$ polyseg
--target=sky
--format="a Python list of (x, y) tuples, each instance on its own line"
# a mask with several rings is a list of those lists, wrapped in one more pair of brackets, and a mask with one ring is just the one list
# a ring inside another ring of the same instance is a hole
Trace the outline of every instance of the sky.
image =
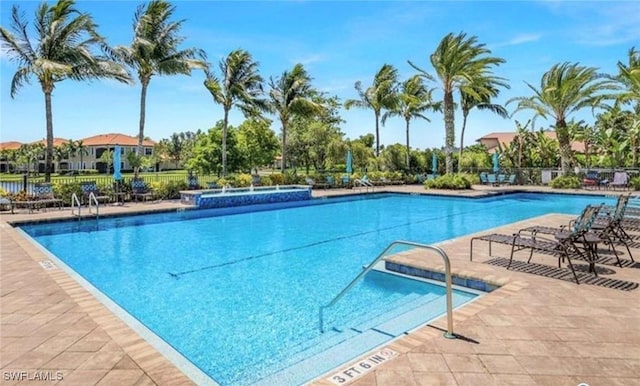
[[(526, 83), (539, 87), (541, 76), (556, 63), (570, 62), (598, 68), (600, 72), (615, 74), (617, 61), (627, 62), (629, 48), (640, 48), (640, 1), (341, 1), (175, 1), (174, 21), (184, 19), (182, 35), (186, 38), (182, 48), (196, 47), (204, 50), (215, 72), (220, 60), (236, 49), (248, 50), (259, 64), (260, 72), (265, 79), (275, 78), (302, 62), (312, 78), (313, 87), (344, 100), (358, 98), (353, 84), (360, 80), (365, 88), (371, 85), (375, 73), (386, 63), (398, 68), (401, 81), (416, 73), (407, 60), (435, 75), (428, 58), (446, 34), (463, 32), (487, 46), (492, 55), (506, 59), (505, 63), (494, 69), (495, 75), (508, 79), (511, 88), (503, 90), (493, 103), (505, 104), (511, 98), (533, 95)], [(140, 83), (130, 86), (111, 81), (77, 82), (66, 80), (56, 84), (53, 96), (54, 137), (77, 139), (105, 133), (121, 133), (134, 136), (138, 134)], [(215, 104), (203, 84), (203, 71), (194, 71), (191, 76), (152, 77), (147, 96), (145, 134), (157, 142), (175, 132), (207, 130), (224, 117), (222, 108)], [(10, 98), (10, 84), (17, 67), (4, 49), (0, 53), (0, 142), (12, 141), (27, 142), (39, 140), (46, 136), (44, 96), (36, 79), (23, 86), (14, 98)], [(77, 9), (93, 16), (99, 31), (111, 46), (130, 45), (132, 37), (133, 14), (142, 1), (77, 1)], [(465, 146), (491, 132), (515, 131), (516, 121), (525, 124), (532, 116), (532, 111), (520, 111), (507, 120), (483, 111), (470, 111), (465, 136)], [(430, 122), (417, 120), (411, 122), (411, 147), (422, 149), (443, 146), (445, 133), (442, 113), (429, 113)], [(372, 110), (342, 110), (342, 131), (350, 140), (375, 131), (375, 120)], [(402, 118), (390, 118), (380, 130), (380, 144), (405, 143), (405, 124)], [(1, 1), (0, 6), (1, 27), (9, 28), (12, 5), (18, 5), (29, 21), (34, 19), (34, 10), (40, 1)], [(590, 110), (573, 116), (590, 124), (595, 120)], [(238, 125), (245, 119), (237, 110), (230, 115), (230, 124)], [(461, 115), (456, 114), (456, 145), (460, 141)], [(433, 82), (434, 99), (443, 98), (438, 82)], [(274, 115), (272, 129), (279, 134), (280, 125)], [(537, 120), (536, 129), (547, 126), (548, 122)], [(505, 106), (512, 113), (516, 103)]]

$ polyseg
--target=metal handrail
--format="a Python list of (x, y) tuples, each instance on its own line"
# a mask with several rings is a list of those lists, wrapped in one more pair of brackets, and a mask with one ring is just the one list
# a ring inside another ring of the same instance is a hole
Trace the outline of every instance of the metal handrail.
[(95, 192), (90, 192), (88, 198), (89, 213), (92, 213), (92, 204), (95, 204), (96, 216), (96, 218), (99, 214), (99, 203), (94, 193)]
[(78, 212), (77, 215), (79, 218), (81, 215), (81, 206), (80, 201), (76, 193), (73, 193), (71, 199), (71, 211), (72, 215), (75, 215), (75, 208), (77, 203)]
[(399, 245), (403, 245), (435, 251), (441, 256), (444, 262), (445, 268), (446, 297), (447, 319), (447, 330), (444, 335), (447, 338), (452, 339), (457, 338), (453, 331), (452, 280), (451, 274), (450, 261), (446, 253), (440, 247), (401, 240), (396, 240), (388, 246), (358, 275), (328, 304), (319, 308), (319, 317), (320, 331), (324, 333), (324, 310), (334, 305), (369, 272), (374, 268), (375, 264), (381, 260), (386, 254), (390, 250), (394, 247)]

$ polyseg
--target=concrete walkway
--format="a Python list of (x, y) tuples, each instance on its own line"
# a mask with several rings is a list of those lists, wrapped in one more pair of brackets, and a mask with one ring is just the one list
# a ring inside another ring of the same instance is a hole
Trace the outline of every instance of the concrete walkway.
[[(489, 257), (486, 243), (479, 242), (474, 248), (474, 262), (469, 262), (469, 241), (472, 236), (446, 241), (442, 246), (451, 258), (454, 274), (500, 284), (500, 288), (454, 312), (455, 332), (464, 339), (447, 340), (442, 335), (446, 320), (442, 318), (317, 379), (314, 383), (321, 385), (345, 384), (364, 385), (506, 385), (511, 384), (534, 385), (640, 385), (640, 289), (625, 291), (511, 270), (491, 264), (508, 255), (508, 248), (496, 246)], [(54, 209), (41, 213), (0, 214), (0, 365), (3, 385), (41, 384), (44, 377), (50, 384), (75, 385), (165, 385), (194, 383), (65, 272), (47, 264), (48, 256), (7, 222), (68, 217), (71, 211)], [(597, 265), (601, 277), (640, 283), (640, 264), (627, 264), (622, 268), (612, 265)], [(103, 214), (174, 209), (182, 206), (176, 202), (157, 202), (100, 208)], [(495, 229), (501, 233), (511, 233), (531, 224), (562, 224), (568, 222), (568, 216), (549, 215)], [(427, 261), (410, 252), (394, 256), (394, 261), (431, 270), (442, 270), (438, 260)], [(365, 369), (358, 364), (382, 350), (399, 354)], [(382, 187), (375, 190), (425, 193), (421, 186)], [(557, 268), (557, 258), (536, 254), (533, 262)], [(472, 191), (456, 192), (461, 195), (481, 195), (504, 188), (478, 187)], [(350, 190), (314, 191), (314, 196), (359, 193)], [(640, 249), (633, 248), (631, 253), (640, 257)], [(580, 270), (585, 270), (585, 264), (574, 262)], [(516, 257), (526, 261), (526, 252)]]

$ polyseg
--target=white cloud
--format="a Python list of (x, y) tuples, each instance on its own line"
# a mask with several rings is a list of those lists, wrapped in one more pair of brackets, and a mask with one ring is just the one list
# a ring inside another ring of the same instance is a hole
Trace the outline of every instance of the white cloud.
[(537, 41), (541, 38), (542, 34), (533, 34), (520, 34), (514, 37), (507, 41), (501, 42), (494, 45), (494, 47), (498, 47), (513, 46)]

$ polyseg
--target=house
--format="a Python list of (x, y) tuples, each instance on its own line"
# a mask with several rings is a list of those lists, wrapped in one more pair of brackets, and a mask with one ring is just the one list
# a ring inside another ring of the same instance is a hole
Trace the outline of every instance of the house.
[[(485, 135), (482, 137), (476, 140), (485, 146), (490, 154), (500, 151), (500, 145), (503, 148), (508, 145), (513, 141), (517, 134), (516, 132), (494, 132)], [(583, 142), (574, 141), (572, 144), (572, 150), (583, 154), (585, 149)], [(544, 131), (545, 136), (553, 140), (557, 140), (556, 131)]]
[[(96, 170), (101, 173), (106, 173), (108, 165), (100, 159), (105, 151), (113, 151), (116, 145), (120, 146), (121, 152), (122, 170), (128, 170), (132, 169), (127, 160), (127, 154), (131, 152), (135, 152), (138, 141), (137, 137), (116, 133), (110, 133), (97, 135), (80, 139), (75, 141), (76, 148), (80, 142), (84, 151), (77, 149), (75, 153), (65, 158), (54, 160), (54, 171), (71, 170), (82, 170), (91, 169)], [(18, 151), (23, 144), (15, 141), (0, 143), (0, 172), (5, 172), (9, 171), (10, 164), (14, 164), (11, 170), (15, 168), (16, 160), (11, 157), (12, 152)], [(143, 145), (144, 155), (152, 155), (155, 141), (149, 140), (144, 140)], [(59, 148), (68, 143), (70, 140), (58, 138), (54, 138), (54, 147)], [(44, 172), (44, 154), (39, 156), (38, 165), (38, 172)], [(31, 144), (41, 143), (46, 146), (46, 141), (42, 140), (30, 143)]]

